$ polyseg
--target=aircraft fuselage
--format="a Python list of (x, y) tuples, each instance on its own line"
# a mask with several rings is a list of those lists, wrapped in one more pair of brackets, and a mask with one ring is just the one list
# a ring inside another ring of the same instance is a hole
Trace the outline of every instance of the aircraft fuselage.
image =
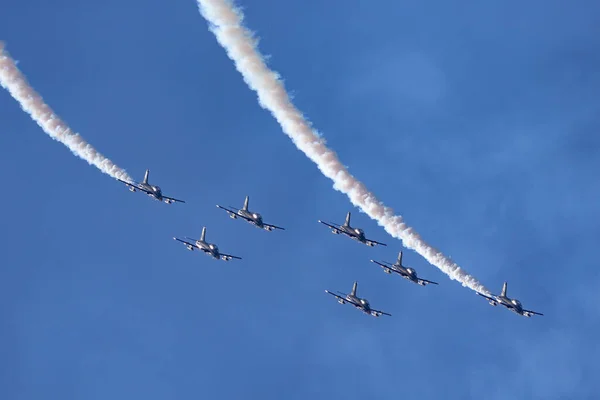
[(272, 231), (274, 229), (270, 226), (264, 224), (261, 214), (243, 209), (241, 209), (234, 212), (227, 211), (232, 219), (236, 219), (238, 216), (242, 217), (245, 221), (254, 225), (259, 228), (264, 229), (268, 231)]
[(260, 214), (246, 210), (241, 209), (236, 213), (241, 216), (250, 219), (252, 223), (259, 227), (263, 228), (263, 222), (262, 217)]
[(414, 282), (418, 284), (419, 282), (417, 275), (415, 270), (411, 268), (407, 268), (402, 266), (395, 266), (395, 267), (401, 275), (405, 278)]
[[(141, 182), (143, 183), (139, 183), (139, 186), (151, 193), (146, 193), (150, 196), (156, 199), (156, 200), (163, 201), (162, 191), (160, 187), (158, 186), (148, 184)], [(135, 192), (137, 190), (133, 187), (129, 187), (131, 191)]]
[[(368, 314), (371, 314), (371, 311), (369, 302), (365, 299), (360, 298), (351, 294), (347, 294), (349, 295), (346, 295), (346, 301), (347, 301), (355, 307)], [(337, 300), (343, 305), (345, 301), (341, 300)]]
[(221, 259), (225, 261), (228, 261), (232, 259), (232, 257), (228, 255), (223, 255), (221, 254), (217, 245), (203, 241), (199, 241), (197, 240), (195, 244), (199, 249), (203, 251), (207, 254), (211, 256), (215, 259)]
[(196, 241), (196, 246), (200, 249), (206, 252), (214, 258), (219, 259), (220, 257), (220, 253), (217, 245), (202, 241)]
[(505, 296), (494, 296), (494, 302), (490, 301), (490, 304), (494, 305), (498, 304), (502, 304), (508, 308), (512, 311), (520, 315), (529, 316), (531, 315), (525, 315), (523, 310), (522, 305), (519, 300), (509, 298)]
[(417, 280), (416, 273), (412, 268), (405, 268), (404, 266), (396, 264), (395, 264), (388, 266), (384, 266), (384, 272), (391, 274), (392, 270), (397, 272), (403, 277), (407, 279), (415, 281)]
[[(349, 237), (362, 243), (366, 243), (366, 239), (363, 230), (359, 228), (355, 228), (348, 226), (341, 225), (339, 228), (336, 228), (332, 229), (332, 233), (336, 234), (341, 233)], [(367, 243), (367, 245), (372, 245), (369, 243)]]

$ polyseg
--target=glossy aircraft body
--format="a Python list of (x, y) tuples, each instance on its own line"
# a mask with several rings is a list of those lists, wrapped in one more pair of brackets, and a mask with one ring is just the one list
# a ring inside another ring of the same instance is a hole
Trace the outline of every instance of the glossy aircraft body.
[(367, 314), (377, 317), (382, 315), (386, 315), (391, 316), (391, 314), (382, 311), (376, 310), (371, 308), (369, 303), (366, 299), (358, 297), (357, 292), (357, 282), (354, 282), (353, 287), (351, 293), (345, 294), (338, 291), (339, 295), (331, 292), (325, 289), (325, 292), (334, 296), (337, 298), (340, 304), (350, 303), (351, 305)]
[(398, 274), (404, 278), (422, 286), (426, 286), (428, 284), (433, 284), (438, 285), (438, 283), (431, 281), (419, 278), (416, 272), (413, 268), (402, 266), (402, 258), (403, 254), (400, 250), (396, 263), (392, 264), (384, 261), (380, 262), (372, 260), (370, 261), (382, 267), (385, 273), (390, 274), (394, 272)]
[(522, 305), (519, 300), (511, 298), (507, 296), (507, 282), (504, 282), (501, 294), (499, 295), (492, 295), (491, 297), (478, 292), (477, 294), (487, 299), (490, 305), (495, 306), (498, 304), (502, 305), (505, 307), (518, 314), (526, 317), (530, 317), (533, 315), (538, 315), (542, 316), (543, 314), (538, 312), (529, 310), (523, 309)]
[(219, 205), (217, 207), (224, 210), (229, 214), (232, 219), (236, 219), (239, 217), (259, 228), (269, 231), (276, 229), (284, 230), (284, 228), (270, 224), (264, 223), (262, 217), (259, 213), (250, 211), (248, 207), (249, 205), (249, 196), (246, 196), (242, 210), (234, 207), (227, 208)]
[(170, 204), (174, 202), (178, 202), (185, 203), (185, 201), (169, 197), (163, 195), (160, 187), (156, 185), (152, 185), (148, 183), (149, 174), (149, 170), (146, 170), (143, 181), (138, 183), (136, 182), (128, 182), (117, 178), (117, 180), (127, 185), (130, 191), (134, 192), (138, 190), (143, 192), (159, 201), (164, 202)]
[[(240, 257), (227, 254), (221, 253), (216, 245), (206, 241), (206, 227), (203, 227), (200, 239), (195, 241), (191, 238), (184, 238), (188, 240), (186, 240), (175, 237), (173, 239), (182, 243), (185, 244), (188, 250), (192, 251), (196, 249), (200, 250), (216, 259), (221, 259), (225, 261), (228, 261), (232, 259), (241, 259)], [(191, 240), (195, 242), (186, 241)]]
[(351, 213), (348, 211), (345, 222), (342, 226), (334, 223), (329, 223), (319, 220), (317, 221), (332, 229), (332, 234), (337, 234), (341, 233), (368, 246), (372, 247), (378, 245), (387, 246), (386, 244), (369, 239), (366, 238), (363, 230), (359, 228), (352, 227), (350, 223)]

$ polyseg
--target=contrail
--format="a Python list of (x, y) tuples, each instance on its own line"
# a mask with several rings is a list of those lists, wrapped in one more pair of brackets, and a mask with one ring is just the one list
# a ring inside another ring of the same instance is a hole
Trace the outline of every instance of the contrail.
[(257, 93), (260, 105), (271, 112), (287, 135), (291, 138), (295, 145), (315, 163), (323, 174), (334, 182), (334, 188), (346, 194), (354, 205), (359, 207), (368, 215), (379, 223), (392, 236), (402, 240), (404, 247), (414, 250), (453, 279), (472, 289), (490, 295), (489, 290), (447, 257), (424, 241), (418, 233), (404, 223), (402, 217), (394, 214), (393, 210), (382, 203), (363, 184), (350, 174), (334, 152), (326, 147), (325, 142), (311, 126), (301, 113), (292, 103), (278, 74), (268, 68), (257, 47), (257, 42), (252, 32), (243, 26), (243, 13), (228, 0), (197, 0), (200, 12), (209, 23), (209, 28), (235, 64), (248, 86)]
[(18, 69), (14, 60), (4, 50), (5, 44), (0, 40), (0, 85), (7, 90), (20, 104), (23, 110), (28, 113), (35, 122), (51, 137), (67, 146), (74, 154), (100, 169), (103, 172), (113, 177), (128, 181), (133, 181), (127, 173), (97, 151), (78, 134), (73, 132), (52, 110), (43, 100), (41, 96), (29, 85), (25, 77)]

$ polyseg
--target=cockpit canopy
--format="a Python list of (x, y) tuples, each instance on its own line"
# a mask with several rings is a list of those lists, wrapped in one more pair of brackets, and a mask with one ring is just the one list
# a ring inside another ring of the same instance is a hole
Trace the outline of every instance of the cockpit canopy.
[(161, 188), (158, 186), (152, 185), (154, 186), (151, 186), (153, 190), (154, 191), (158, 193), (161, 193)]
[(409, 267), (408, 269), (407, 267), (407, 272), (412, 275), (416, 275), (416, 273), (414, 269)]
[(369, 303), (368, 300), (364, 299), (361, 299), (360, 302), (363, 306), (368, 307), (369, 307)]
[(256, 213), (252, 213), (252, 217), (257, 220), (258, 220), (262, 219), (260, 214)]
[(361, 235), (365, 232), (363, 230), (359, 228), (355, 228), (354, 230), (356, 234)]
[(514, 304), (513, 305), (520, 307), (521, 305), (520, 301), (515, 299), (513, 299), (510, 301)]
[(211, 245), (210, 243), (209, 248), (214, 251), (218, 251), (218, 247), (216, 245), (212, 244)]

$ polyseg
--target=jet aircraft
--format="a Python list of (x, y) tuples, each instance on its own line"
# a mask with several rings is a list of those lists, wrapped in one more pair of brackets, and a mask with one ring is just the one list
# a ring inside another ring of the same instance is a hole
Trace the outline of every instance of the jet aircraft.
[(340, 304), (344, 304), (347, 302), (354, 306), (355, 308), (359, 309), (365, 313), (373, 316), (378, 317), (382, 315), (386, 315), (391, 316), (391, 314), (381, 311), (372, 309), (367, 299), (361, 298), (357, 296), (357, 282), (354, 282), (351, 294), (345, 294), (339, 291), (339, 295), (331, 292), (327, 290), (325, 292), (335, 296)]
[(242, 210), (230, 206), (230, 209), (217, 204), (217, 207), (224, 210), (229, 214), (232, 219), (236, 219), (239, 217), (254, 225), (259, 228), (263, 229), (267, 231), (271, 231), (274, 229), (286, 230), (284, 228), (277, 226), (269, 224), (264, 223), (262, 217), (259, 213), (250, 211), (248, 207), (249, 205), (249, 196), (246, 196)]
[(386, 244), (369, 239), (366, 238), (362, 229), (352, 227), (350, 224), (351, 213), (348, 211), (345, 222), (342, 226), (334, 223), (329, 223), (319, 220), (317, 221), (332, 229), (332, 234), (337, 234), (341, 233), (353, 239), (372, 247), (378, 244), (378, 245), (387, 246)]
[(185, 240), (174, 237), (173, 239), (183, 243), (191, 251), (197, 249), (202, 251), (216, 259), (221, 259), (225, 261), (228, 261), (232, 259), (241, 259), (241, 257), (231, 255), (220, 252), (217, 246), (206, 241), (206, 227), (203, 227), (200, 239), (196, 240), (186, 237), (185, 239), (194, 241), (193, 243)]
[(479, 295), (487, 299), (490, 305), (495, 306), (498, 304), (500, 304), (512, 311), (518, 314), (527, 317), (531, 317), (533, 314), (543, 316), (543, 314), (538, 312), (533, 311), (524, 309), (523, 308), (519, 300), (515, 299), (512, 299), (507, 296), (507, 282), (504, 282), (502, 289), (501, 295), (492, 295), (491, 297), (483, 294), (479, 292), (475, 292)]
[(162, 191), (160, 187), (156, 185), (152, 185), (148, 183), (149, 171), (146, 169), (143, 182), (140, 183), (124, 181), (117, 178), (117, 180), (127, 185), (130, 191), (134, 192), (137, 190), (139, 190), (154, 198), (159, 201), (163, 201), (168, 204), (175, 202), (185, 203), (185, 201), (165, 196), (163, 196)]
[(412, 268), (403, 266), (402, 263), (402, 258), (403, 254), (400, 250), (397, 260), (394, 264), (389, 263), (385, 261), (380, 262), (372, 260), (370, 261), (381, 266), (386, 274), (390, 274), (394, 272), (402, 276), (402, 277), (422, 286), (426, 286), (428, 284), (433, 284), (438, 285), (438, 283), (424, 279), (418, 278), (416, 271)]

